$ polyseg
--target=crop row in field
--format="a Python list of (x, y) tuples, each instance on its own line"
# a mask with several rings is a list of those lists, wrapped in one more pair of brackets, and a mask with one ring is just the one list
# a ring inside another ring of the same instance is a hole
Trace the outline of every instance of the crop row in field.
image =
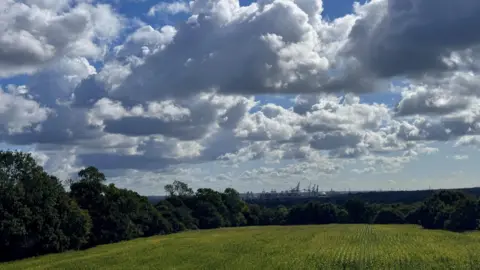
[(0, 269), (220, 269), (480, 269), (480, 233), (472, 233), (460, 234), (443, 231), (427, 231), (414, 226), (370, 225), (327, 225), (323, 226), (298, 226), (234, 228), (181, 233), (172, 235), (148, 238), (97, 247), (86, 251), (57, 254), (0, 265)]

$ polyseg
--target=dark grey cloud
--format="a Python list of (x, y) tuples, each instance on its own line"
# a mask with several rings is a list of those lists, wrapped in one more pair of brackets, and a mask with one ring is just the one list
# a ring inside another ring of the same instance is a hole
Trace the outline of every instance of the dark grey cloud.
[(99, 127), (89, 124), (84, 111), (75, 111), (67, 107), (59, 106), (39, 125), (35, 125), (25, 130), (21, 133), (13, 135), (5, 136), (2, 138), (10, 143), (14, 144), (25, 145), (38, 143), (47, 144), (72, 145), (76, 144), (81, 140), (99, 138), (102, 134), (101, 130)]
[(320, 133), (314, 134), (310, 142), (310, 144), (313, 148), (321, 150), (331, 150), (346, 147), (354, 148), (362, 141), (363, 137), (362, 133), (352, 132), (344, 132), (336, 131), (338, 132), (326, 133)]
[(201, 119), (199, 122), (195, 122), (196, 119), (186, 120), (179, 122), (167, 122), (161, 119), (141, 117), (126, 117), (116, 120), (106, 120), (104, 132), (123, 134), (129, 136), (145, 136), (157, 134), (163, 135), (169, 137), (177, 138), (181, 140), (194, 140), (202, 138), (206, 134), (213, 123), (212, 121), (206, 121), (206, 118)]
[(148, 157), (141, 155), (123, 155), (107, 153), (94, 153), (92, 154), (82, 154), (78, 155), (79, 160), (81, 164), (94, 166), (102, 170), (132, 169), (141, 170), (156, 170), (168, 167), (168, 166), (180, 163), (174, 159), (163, 158), (155, 157), (157, 158)]
[(445, 60), (452, 52), (465, 50), (480, 45), (480, 35), (475, 26), (480, 24), (480, 2), (475, 0), (452, 1), (448, 0), (433, 1), (429, 0), (391, 0), (387, 1), (375, 1), (371, 3), (379, 8), (370, 8), (362, 18), (357, 20), (351, 31), (349, 39), (349, 53), (357, 58), (365, 68), (371, 71), (380, 77), (391, 77), (403, 75), (408, 75), (416, 77), (429, 73), (434, 73), (454, 69), (455, 65), (448, 65)]
[(422, 88), (411, 91), (402, 98), (395, 108), (395, 112), (397, 116), (405, 116), (419, 114), (428, 115), (426, 114), (435, 115), (444, 115), (466, 109), (472, 104), (472, 97), (459, 95), (452, 91), (446, 91), (438, 89), (430, 90)]

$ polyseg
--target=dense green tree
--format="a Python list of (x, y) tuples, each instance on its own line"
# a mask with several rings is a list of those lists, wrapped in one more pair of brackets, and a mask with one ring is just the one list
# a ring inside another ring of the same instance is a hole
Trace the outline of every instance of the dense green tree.
[(318, 220), (317, 224), (324, 224), (337, 223), (339, 219), (338, 216), (338, 209), (334, 204), (330, 203), (325, 203), (327, 204), (322, 204), (320, 205), (318, 210), (317, 211), (317, 220)]
[(420, 206), (410, 211), (405, 217), (405, 222), (411, 224), (418, 224), (422, 223), (420, 222), (422, 210), (421, 210)]
[(255, 204), (250, 204), (247, 209), (242, 212), (244, 213), (246, 220), (247, 218), (247, 224), (251, 226), (255, 226), (260, 225), (260, 220), (262, 213), (262, 209), (259, 205)]
[(343, 208), (340, 208), (339, 206), (337, 214), (338, 219), (338, 223), (348, 223), (349, 221), (348, 211)]
[(230, 226), (230, 219), (229, 211), (227, 207), (222, 199), (222, 194), (214, 190), (207, 188), (204, 188), (196, 190), (195, 197), (190, 200), (195, 203), (188, 205), (188, 206), (193, 209), (193, 216), (198, 220), (199, 224), (199, 228), (206, 228), (203, 226), (208, 226), (208, 228), (215, 228), (210, 224), (218, 224), (217, 227), (225, 227)]
[(185, 183), (177, 180), (172, 183), (174, 184), (169, 184), (165, 186), (165, 191), (171, 196), (192, 196), (194, 195), (194, 191)]
[(296, 204), (298, 205), (295, 205), (290, 209), (286, 219), (287, 220), (287, 224), (291, 224), (295, 225), (306, 224), (309, 222), (308, 217), (305, 210), (305, 205), (300, 204)]
[(145, 236), (168, 233), (172, 232), (172, 226), (169, 222), (154, 206), (150, 204), (146, 197), (141, 196), (135, 192), (129, 190), (116, 188), (113, 184), (108, 185), (102, 184), (105, 180), (105, 176), (94, 167), (89, 167), (79, 172), (79, 181), (74, 183), (70, 186), (71, 196), (77, 201), (81, 208), (87, 210), (92, 220), (91, 241), (89, 241), (89, 246), (111, 243), (135, 238)]
[(423, 228), (430, 229), (448, 229), (458, 231), (465, 230), (469, 230), (476, 227), (476, 221), (478, 218), (478, 213), (473, 199), (464, 193), (459, 191), (445, 191), (436, 192), (431, 196), (425, 200), (423, 204), (419, 208), (419, 221)]
[(357, 198), (352, 198), (354, 199), (349, 199), (345, 204), (345, 208), (347, 211), (349, 215), (349, 221), (352, 223), (370, 223), (372, 222), (375, 215), (376, 214), (373, 208), (368, 206), (365, 202)]
[(289, 213), (288, 209), (284, 206), (283, 205), (279, 205), (275, 210), (274, 216), (273, 219), (273, 223), (276, 225), (284, 225), (287, 221), (288, 213)]
[(376, 224), (401, 224), (405, 223), (405, 218), (402, 212), (399, 211), (392, 208), (386, 208), (381, 210), (380, 210), (375, 217), (374, 222)]
[[(198, 222), (192, 215), (192, 210), (185, 205), (181, 199), (171, 197), (166, 200), (160, 201), (156, 206), (157, 209), (164, 218), (168, 220), (171, 225), (171, 231), (176, 232), (187, 230), (198, 229)], [(175, 206), (169, 201), (173, 201), (178, 206)]]
[(106, 178), (104, 174), (102, 173), (96, 168), (92, 166), (90, 166), (86, 168), (79, 171), (78, 175), (80, 179), (80, 181), (85, 182), (96, 182), (101, 183), (106, 181)]
[(240, 198), (240, 194), (234, 189), (228, 187), (221, 195), (222, 200), (228, 211), (228, 218), (230, 226), (243, 226), (247, 224), (247, 221), (242, 211), (246, 207), (246, 203)]
[(199, 200), (193, 212), (194, 217), (198, 220), (198, 225), (200, 229), (206, 229), (219, 228), (224, 226), (225, 222), (222, 216), (218, 211), (214, 204), (213, 205), (211, 202)]
[(81, 210), (75, 202), (71, 200), (58, 179), (47, 174), (35, 161), (29, 154), (14, 152), (6, 152), (0, 151), (0, 260), (16, 259), (36, 255), (54, 252), (59, 252), (71, 249), (77, 249), (87, 242), (91, 227), (90, 218), (86, 212)]
[(290, 209), (287, 218), (287, 224), (323, 224), (338, 223), (340, 218), (339, 213), (339, 208), (331, 203), (321, 203), (313, 201), (303, 205), (297, 205)]
[(463, 231), (474, 230), (478, 228), (479, 222), (478, 209), (477, 202), (471, 199), (464, 199), (457, 202), (453, 210), (450, 214), (448, 220), (445, 224), (445, 228), (452, 231)]

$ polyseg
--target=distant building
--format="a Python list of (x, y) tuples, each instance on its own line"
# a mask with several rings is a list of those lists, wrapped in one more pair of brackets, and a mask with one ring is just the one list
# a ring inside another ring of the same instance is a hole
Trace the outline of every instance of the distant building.
[(263, 191), (260, 193), (247, 192), (247, 193), (240, 194), (241, 198), (245, 200), (255, 200), (259, 199), (264, 200), (274, 199), (295, 198), (306, 198), (323, 197), (328, 196), (327, 192), (319, 191), (319, 186), (314, 184), (312, 188), (311, 184), (307, 189), (301, 190), (300, 187), (300, 182), (295, 187), (285, 191), (278, 192), (275, 190), (268, 192)]

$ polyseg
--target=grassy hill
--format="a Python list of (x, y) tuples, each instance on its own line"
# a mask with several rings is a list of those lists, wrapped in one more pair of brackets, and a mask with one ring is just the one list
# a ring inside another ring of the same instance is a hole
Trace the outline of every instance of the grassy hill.
[(135, 240), (116, 244), (101, 246), (84, 251), (50, 255), (10, 263), (0, 264), (0, 269), (221, 269), (397, 269), (480, 269), (480, 232), (460, 234), (443, 231), (430, 231), (407, 225), (326, 225), (320, 226), (250, 227), (197, 231)]

